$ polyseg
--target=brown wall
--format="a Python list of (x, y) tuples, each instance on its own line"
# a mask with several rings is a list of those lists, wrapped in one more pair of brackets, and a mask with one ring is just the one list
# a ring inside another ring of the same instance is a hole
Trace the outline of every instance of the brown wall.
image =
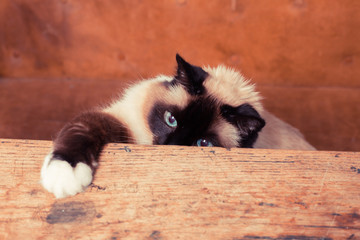
[(311, 143), (320, 149), (347, 150), (360, 150), (360, 65), (359, 61), (360, 47), (360, 0), (329, 1), (325, 0), (260, 0), (256, 1), (244, 0), (189, 0), (155, 1), (135, 0), (130, 1), (110, 0), (105, 1), (35, 0), (1, 0), (0, 8), (0, 137), (50, 139), (63, 124), (79, 111), (109, 99), (127, 83), (161, 73), (172, 74), (175, 64), (175, 53), (179, 52), (189, 61), (198, 65), (215, 65), (223, 63), (241, 70), (243, 74), (255, 82), (265, 97), (265, 105), (280, 117), (301, 129)]

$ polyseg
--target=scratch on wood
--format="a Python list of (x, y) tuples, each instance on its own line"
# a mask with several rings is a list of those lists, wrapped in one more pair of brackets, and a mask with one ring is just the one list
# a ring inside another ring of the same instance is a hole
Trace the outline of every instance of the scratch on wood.
[(46, 222), (50, 224), (66, 223), (77, 222), (82, 222), (86, 221), (91, 220), (96, 217), (96, 211), (93, 203), (91, 202), (79, 202), (73, 201), (71, 202), (59, 203), (55, 203), (53, 204), (49, 214), (48, 214), (46, 218)]
[(356, 222), (360, 221), (360, 215), (356, 212), (354, 211), (353, 213), (343, 214), (339, 216), (335, 216), (337, 217), (336, 219), (337, 225), (342, 226), (352, 224), (352, 225)]
[(161, 240), (163, 239), (161, 235), (161, 232), (159, 231), (155, 231), (157, 230), (153, 231), (147, 239), (152, 240)]
[(229, 162), (239, 162), (254, 163), (295, 163), (295, 161), (265, 161), (267, 160), (262, 161), (252, 160), (254, 161), (250, 160), (232, 160)]
[(102, 187), (93, 183), (92, 184), (91, 182), (90, 187), (95, 189), (98, 190), (105, 191), (106, 189), (106, 187)]
[[(333, 216), (332, 220), (330, 225), (333, 225), (335, 221), (335, 220), (337, 217), (338, 216), (333, 214), (332, 216)], [(328, 235), (330, 230), (332, 230), (330, 228), (328, 229), (326, 234)], [(335, 211), (339, 210), (338, 209), (338, 205), (336, 209)]]
[(319, 193), (321, 193), (324, 185), (325, 179), (327, 175), (328, 170), (330, 163), (328, 160), (326, 167), (326, 170), (320, 183), (320, 186)]
[[(214, 160), (208, 152), (205, 152), (205, 151), (202, 147), (201, 150), (203, 153), (207, 153), (206, 154), (210, 159), (210, 160), (214, 161)], [(215, 155), (215, 153), (213, 150), (213, 155)], [(212, 152), (211, 150), (210, 152)]]
[(304, 207), (306, 210), (308, 208), (307, 204), (303, 202), (294, 202), (294, 204), (300, 205)]
[(360, 230), (360, 227), (344, 226), (334, 226), (318, 225), (302, 225), (302, 227), (311, 228), (325, 228), (325, 229), (329, 228), (338, 229), (353, 230)]
[(131, 152), (132, 150), (127, 146), (122, 147), (124, 148), (117, 148), (117, 150), (125, 150), (127, 152)]
[(353, 166), (350, 167), (352, 168), (350, 168), (352, 172), (356, 172), (356, 173), (360, 174), (360, 168), (357, 168)]
[(341, 214), (336, 213), (332, 213), (333, 216), (341, 216)]
[(347, 239), (348, 240), (354, 239), (355, 235), (356, 234), (354, 234), (350, 235)]
[(277, 207), (279, 207), (277, 205), (272, 203), (261, 202), (257, 205), (262, 206)]
[(332, 238), (324, 237), (309, 236), (299, 235), (288, 235), (284, 236), (275, 237), (263, 236), (246, 236), (243, 238), (233, 238), (233, 240), (240, 240), (253, 239), (257, 239), (262, 240), (260, 239), (269, 240), (332, 240)]

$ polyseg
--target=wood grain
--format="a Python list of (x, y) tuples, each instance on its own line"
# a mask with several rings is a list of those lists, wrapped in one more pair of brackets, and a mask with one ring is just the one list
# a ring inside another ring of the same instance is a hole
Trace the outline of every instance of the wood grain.
[(52, 146), (50, 141), (40, 141), (0, 139), (0, 239), (164, 239), (227, 239), (231, 240), (248, 239), (360, 239), (360, 152), (324, 152), (241, 149), (203, 148), (171, 146), (148, 146), (113, 144), (108, 145), (103, 153), (101, 163), (93, 183), (85, 192), (65, 199), (56, 199), (50, 194), (43, 190), (39, 183), (39, 174), (43, 158)]

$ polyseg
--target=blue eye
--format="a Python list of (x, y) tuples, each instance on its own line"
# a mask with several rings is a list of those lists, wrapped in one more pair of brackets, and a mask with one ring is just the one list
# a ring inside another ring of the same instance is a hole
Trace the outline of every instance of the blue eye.
[(177, 127), (177, 122), (176, 118), (170, 113), (171, 112), (165, 111), (164, 115), (164, 119), (167, 125), (173, 128)]
[(211, 142), (205, 139), (198, 139), (197, 142), (197, 146), (204, 147), (212, 147), (213, 145)]

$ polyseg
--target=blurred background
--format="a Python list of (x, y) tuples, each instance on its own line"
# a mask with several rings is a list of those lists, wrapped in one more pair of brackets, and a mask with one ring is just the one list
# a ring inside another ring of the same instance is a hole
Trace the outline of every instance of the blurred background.
[(52, 139), (62, 126), (79, 112), (109, 101), (131, 83), (160, 74), (173, 74), (176, 66), (175, 55), (178, 51), (191, 64), (214, 66), (224, 64), (236, 68), (253, 81), (264, 97), (264, 105), (277, 116), (300, 129), (310, 143), (320, 150), (360, 151), (360, 1), (356, 0), (191, 0), (76, 0), (0, 0), (0, 138)]

